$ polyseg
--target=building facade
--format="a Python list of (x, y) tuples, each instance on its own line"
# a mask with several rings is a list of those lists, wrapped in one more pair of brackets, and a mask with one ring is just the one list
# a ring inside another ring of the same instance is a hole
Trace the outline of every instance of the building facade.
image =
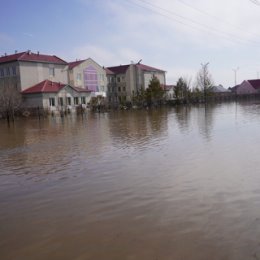
[(41, 108), (50, 111), (75, 111), (80, 105), (85, 109), (88, 102), (89, 102), (91, 93), (85, 89), (80, 88), (71, 86), (67, 84), (64, 84), (47, 80), (45, 80), (33, 86), (22, 91), (23, 101), (23, 107), (28, 108)]
[(242, 95), (255, 94), (260, 93), (260, 81), (259, 79), (255, 79), (253, 80), (244, 80), (241, 84), (236, 86), (231, 89), (232, 91), (233, 92), (238, 95)]
[(30, 51), (25, 52), (17, 53), (10, 55), (5, 55), (0, 58), (0, 87), (8, 87), (13, 88), (19, 91), (22, 91), (31, 86), (40, 82), (46, 79), (63, 83), (67, 83), (67, 75), (64, 70), (68, 63), (61, 59), (56, 56), (46, 55), (38, 53), (33, 53)]
[(107, 93), (107, 83), (106, 70), (93, 60), (89, 58), (85, 60), (80, 60), (73, 62), (68, 63), (67, 69), (68, 73), (68, 85), (69, 83), (72, 87), (73, 86), (85, 89), (91, 92), (91, 95), (94, 97), (99, 96), (106, 97)]
[(166, 85), (165, 75), (165, 71), (149, 66), (139, 63), (136, 64), (120, 65), (121, 66), (109, 67), (107, 68), (108, 88), (108, 99), (109, 103), (114, 104), (118, 104), (126, 102), (132, 102), (134, 96), (138, 94), (142, 90), (147, 89), (149, 85), (152, 78), (155, 77), (159, 80), (161, 85)]

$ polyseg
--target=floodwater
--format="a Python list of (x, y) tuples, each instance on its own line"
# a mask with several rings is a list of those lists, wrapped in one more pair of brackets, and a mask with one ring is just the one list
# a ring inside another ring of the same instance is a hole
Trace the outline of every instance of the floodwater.
[(84, 117), (49, 118), (40, 121), (36, 118), (19, 120), (8, 128), (6, 122), (0, 121), (0, 259), (7, 260), (87, 260), (215, 260), (256, 260), (260, 258), (260, 103), (234, 103), (211, 105), (207, 107), (187, 107), (138, 111), (123, 111), (100, 114), (89, 114)]

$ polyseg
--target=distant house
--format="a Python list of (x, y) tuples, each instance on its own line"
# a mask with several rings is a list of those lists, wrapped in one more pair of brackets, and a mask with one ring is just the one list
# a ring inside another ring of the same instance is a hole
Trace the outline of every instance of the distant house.
[(9, 55), (4, 55), (0, 57), (0, 87), (11, 87), (19, 91), (24, 91), (27, 87), (38, 83), (46, 79), (63, 83), (67, 83), (67, 73), (63, 69), (67, 66), (67, 62), (54, 55), (39, 54), (39, 52), (35, 53), (30, 51), (21, 52)]
[(213, 93), (220, 93), (218, 94), (223, 93), (230, 93), (230, 90), (226, 89), (221, 85), (221, 84), (217, 86), (213, 86), (212, 89), (211, 89)]
[(55, 82), (45, 80), (37, 84), (22, 91), (23, 101), (23, 106), (26, 108), (37, 108), (37, 107), (52, 111), (59, 111), (67, 109), (74, 111), (77, 106), (81, 105), (85, 108), (90, 99), (90, 91), (81, 88), (75, 87), (69, 86), (71, 85)]
[(260, 81), (259, 79), (255, 79), (253, 80), (245, 80), (239, 85), (237, 85), (232, 88), (231, 89), (232, 92), (237, 94), (237, 95), (254, 94), (260, 93)]
[(107, 93), (107, 85), (106, 70), (101, 66), (93, 60), (90, 58), (83, 60), (78, 60), (73, 62), (69, 62), (67, 67), (68, 73), (68, 83), (69, 85), (77, 87), (82, 88), (89, 91), (93, 97), (97, 96), (101, 96), (106, 97)]
[(175, 86), (173, 85), (162, 85), (162, 87), (165, 93), (165, 99), (167, 100), (171, 100), (175, 99), (174, 90)]
[(165, 72), (166, 71), (142, 64), (140, 62), (136, 64), (130, 64), (111, 67), (106, 68), (107, 75), (108, 81), (108, 100), (110, 103), (117, 102), (119, 103), (124, 102), (131, 102), (134, 96), (138, 94), (142, 90), (144, 90), (148, 88), (151, 78), (156, 77), (160, 82), (160, 84), (165, 85), (166, 83), (165, 76)]

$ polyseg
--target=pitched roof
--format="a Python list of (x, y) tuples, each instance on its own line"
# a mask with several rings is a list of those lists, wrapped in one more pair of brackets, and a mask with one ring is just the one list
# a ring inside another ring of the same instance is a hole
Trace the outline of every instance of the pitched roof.
[(248, 80), (248, 81), (253, 88), (256, 89), (260, 89), (260, 79), (256, 79), (254, 80)]
[(70, 62), (68, 64), (68, 69), (72, 69), (85, 61), (87, 60), (76, 60), (78, 61)]
[(92, 92), (88, 90), (83, 88), (77, 87), (73, 87), (69, 85), (57, 82), (53, 82), (49, 80), (45, 80), (33, 86), (22, 91), (22, 94), (27, 94), (46, 93), (56, 93), (60, 91), (63, 87), (68, 86), (75, 90), (77, 92), (81, 93)]
[(56, 93), (60, 91), (66, 84), (58, 83), (59, 82), (54, 82), (47, 80), (45, 80), (33, 86), (22, 91), (22, 94), (26, 94), (43, 93)]
[(20, 61), (39, 62), (48, 63), (63, 64), (67, 64), (67, 62), (54, 55), (48, 55), (37, 53), (33, 53), (29, 51), (25, 52), (23, 52), (10, 55), (8, 55), (0, 57), (0, 63), (3, 63), (16, 61)]
[(166, 72), (164, 70), (158, 69), (147, 65), (141, 64), (140, 63), (136, 65), (141, 69), (145, 71), (153, 71), (162, 72)]
[(111, 75), (116, 74), (114, 72), (107, 68), (105, 68), (106, 74)]
[(110, 67), (106, 68), (108, 69), (114, 73), (117, 74), (125, 74), (130, 65), (119, 65), (121, 66)]
[[(130, 65), (131, 64), (126, 65), (123, 65), (112, 67), (105, 68), (108, 69), (110, 71), (111, 71), (115, 74), (125, 74)], [(166, 72), (163, 70), (159, 69), (146, 65), (138, 63), (138, 64), (135, 65), (140, 69), (144, 71), (163, 72)]]
[(212, 91), (216, 93), (223, 92), (228, 92), (230, 91), (226, 89), (221, 85), (217, 85), (219, 86), (214, 86), (212, 87)]

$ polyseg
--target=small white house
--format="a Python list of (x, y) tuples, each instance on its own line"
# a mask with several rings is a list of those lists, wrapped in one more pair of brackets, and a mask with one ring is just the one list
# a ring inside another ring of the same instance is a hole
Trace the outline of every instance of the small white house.
[(91, 96), (91, 92), (85, 89), (80, 88), (71, 86), (67, 84), (62, 84), (57, 82), (53, 82), (48, 80), (45, 80), (37, 84), (22, 91), (23, 101), (23, 106), (26, 108), (35, 108), (39, 107), (51, 111), (61, 111), (65, 110), (75, 111), (76, 107), (79, 106), (85, 107), (90, 100)]

